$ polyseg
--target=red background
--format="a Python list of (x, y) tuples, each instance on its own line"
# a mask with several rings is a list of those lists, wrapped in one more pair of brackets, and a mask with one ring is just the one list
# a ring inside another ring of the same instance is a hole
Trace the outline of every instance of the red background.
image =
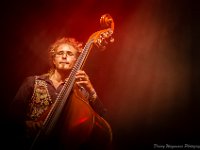
[(199, 9), (197, 1), (181, 0), (135, 0), (131, 1), (123, 0), (75, 0), (71, 1), (57, 0), (48, 0), (8, 1), (3, 5), (2, 13), (3, 15), (2, 26), (2, 40), (1, 59), (3, 66), (1, 71), (3, 83), (2, 104), (3, 113), (14, 96), (21, 83), (26, 76), (44, 73), (48, 70), (48, 54), (47, 47), (57, 38), (63, 36), (75, 37), (76, 39), (85, 43), (91, 34), (100, 30), (99, 20), (102, 14), (108, 13), (113, 17), (115, 24), (115, 30), (113, 35), (115, 42), (109, 45), (105, 51), (100, 51), (96, 49), (92, 51), (86, 63), (85, 68), (100, 98), (108, 110), (106, 118), (113, 128), (113, 149), (123, 149), (127, 146), (134, 148), (146, 147), (153, 148), (153, 144), (165, 143), (184, 144), (190, 144), (199, 142), (199, 111), (199, 54), (198, 49), (199, 31)]

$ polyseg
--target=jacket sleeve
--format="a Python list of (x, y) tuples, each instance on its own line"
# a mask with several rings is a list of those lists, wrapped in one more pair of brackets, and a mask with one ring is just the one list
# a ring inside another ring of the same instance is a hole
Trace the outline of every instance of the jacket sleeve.
[(7, 123), (7, 128), (8, 128), (6, 136), (10, 137), (9, 138), (9, 142), (12, 143), (11, 147), (16, 149), (20, 149), (24, 146), (25, 136), (26, 131), (25, 124), (26, 112), (29, 101), (32, 95), (34, 84), (34, 77), (27, 77), (22, 83), (17, 92), (15, 96), (8, 107), (7, 117), (8, 119)]
[(32, 95), (34, 87), (34, 76), (30, 76), (25, 79), (24, 80), (18, 90), (14, 98), (9, 107), (9, 113), (8, 111), (10, 118), (11, 116), (11, 121), (14, 121), (16, 123), (22, 124), (26, 116), (27, 107)]
[(90, 104), (95, 111), (102, 117), (105, 117), (107, 110), (104, 106), (102, 102), (99, 98), (98, 95), (95, 100), (91, 101), (90, 100)]
[[(79, 91), (80, 91), (85, 98), (88, 99), (90, 105), (96, 113), (97, 113), (102, 117), (104, 117), (107, 111), (107, 110), (104, 106), (102, 102), (98, 96), (95, 90), (94, 90), (93, 94), (89, 93), (84, 87), (80, 86), (78, 86)], [(92, 96), (95, 95), (95, 98)]]

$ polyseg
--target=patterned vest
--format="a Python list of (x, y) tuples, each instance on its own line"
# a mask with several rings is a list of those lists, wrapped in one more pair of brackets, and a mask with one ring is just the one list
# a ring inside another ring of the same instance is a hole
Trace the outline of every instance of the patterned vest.
[(47, 83), (43, 80), (38, 79), (38, 76), (36, 76), (34, 86), (34, 91), (32, 96), (31, 101), (29, 105), (30, 110), (28, 114), (28, 118), (31, 120), (32, 120), (36, 121), (49, 107), (53, 102), (49, 94), (47, 86)]

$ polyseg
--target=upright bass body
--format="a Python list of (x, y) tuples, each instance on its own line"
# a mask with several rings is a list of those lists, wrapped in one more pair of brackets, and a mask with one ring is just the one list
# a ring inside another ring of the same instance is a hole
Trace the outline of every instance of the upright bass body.
[(93, 149), (98, 147), (100, 149), (105, 149), (110, 146), (110, 145), (112, 141), (112, 131), (110, 126), (105, 119), (104, 119), (94, 111), (92, 107), (90, 105), (88, 100), (84, 98), (77, 88), (71, 95), (70, 97), (71, 101), (67, 108), (66, 106), (65, 108), (60, 123), (62, 124), (60, 130), (61, 139), (66, 148), (89, 148)]

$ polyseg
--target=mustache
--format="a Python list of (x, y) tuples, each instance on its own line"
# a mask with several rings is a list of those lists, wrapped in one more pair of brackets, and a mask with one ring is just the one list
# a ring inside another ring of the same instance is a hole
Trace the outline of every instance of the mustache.
[(65, 61), (62, 61), (58, 63), (63, 63), (70, 64), (70, 63)]

